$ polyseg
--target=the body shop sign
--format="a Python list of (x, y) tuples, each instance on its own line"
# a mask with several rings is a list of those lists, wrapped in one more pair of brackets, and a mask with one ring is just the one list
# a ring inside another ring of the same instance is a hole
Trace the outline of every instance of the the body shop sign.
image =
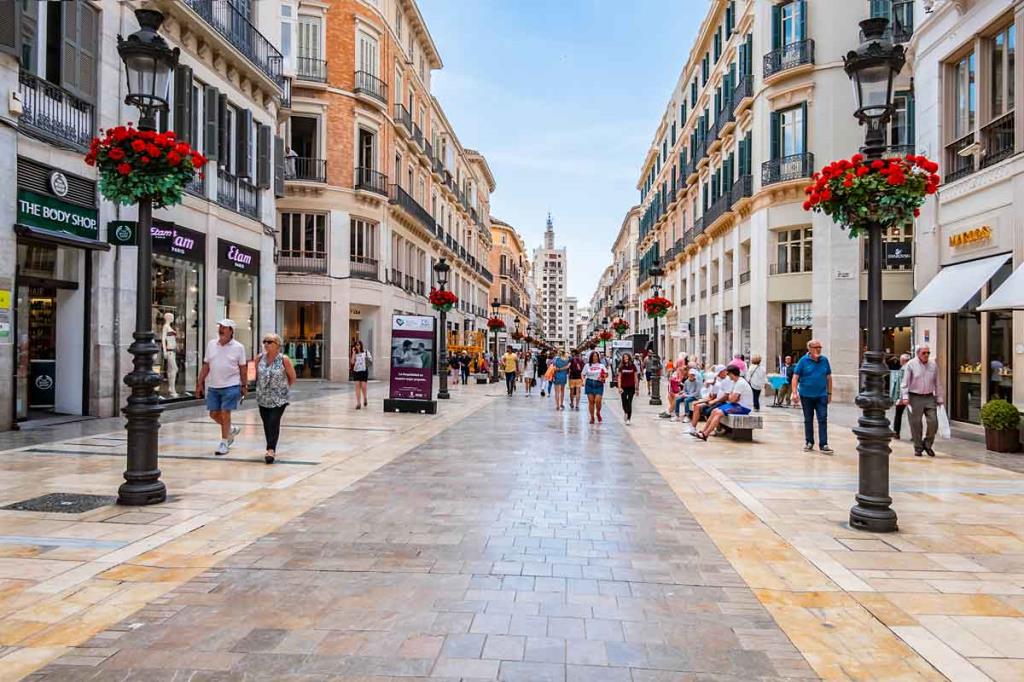
[(390, 400), (431, 400), (434, 362), (435, 320), (434, 316), (415, 316), (394, 314), (393, 318), (391, 340), (391, 365), (389, 394)]
[(153, 252), (200, 263), (205, 262), (205, 234), (162, 221), (155, 221), (150, 230)]
[(247, 247), (222, 239), (218, 239), (218, 267), (226, 270), (235, 271), (254, 276), (258, 276), (260, 267), (260, 254), (258, 250)]
[(17, 199), (17, 220), (19, 224), (56, 232), (62, 232), (90, 239), (98, 240), (98, 214), (96, 208), (88, 208), (68, 203), (56, 198), (43, 195), (27, 190), (18, 190)]

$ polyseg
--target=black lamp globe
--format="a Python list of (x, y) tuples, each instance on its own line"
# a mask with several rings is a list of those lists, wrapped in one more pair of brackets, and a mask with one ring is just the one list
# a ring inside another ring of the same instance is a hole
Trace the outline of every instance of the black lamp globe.
[(883, 16), (860, 21), (864, 40), (858, 48), (847, 53), (844, 59), (844, 68), (853, 85), (857, 104), (854, 114), (858, 121), (869, 128), (867, 146), (884, 145), (884, 133), (882, 126), (891, 119), (893, 112), (893, 85), (906, 60), (905, 51), (903, 45), (894, 45), (887, 31), (889, 20)]
[(497, 317), (500, 306), (499, 298), (494, 298), (491, 304), (492, 312), (494, 317)]
[(118, 34), (118, 53), (125, 66), (127, 78), (128, 92), (124, 102), (138, 108), (141, 113), (139, 129), (154, 129), (156, 124), (156, 112), (167, 109), (170, 75), (178, 63), (180, 50), (176, 48), (170, 48), (158, 31), (164, 19), (163, 14), (157, 10), (139, 9), (134, 12), (141, 28), (124, 39)]
[(451, 269), (443, 256), (434, 266), (434, 270), (436, 274), (438, 284), (440, 290), (444, 290), (448, 282), (448, 275)]

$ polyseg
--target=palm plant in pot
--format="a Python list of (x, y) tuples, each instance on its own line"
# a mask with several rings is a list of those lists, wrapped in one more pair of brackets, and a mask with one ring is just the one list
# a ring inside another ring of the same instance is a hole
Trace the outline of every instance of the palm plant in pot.
[(1014, 405), (1005, 400), (997, 399), (988, 402), (982, 407), (980, 415), (981, 422), (985, 429), (986, 449), (997, 452), (1017, 452), (1020, 448), (1020, 435), (1019, 430), (1021, 418), (1019, 411)]

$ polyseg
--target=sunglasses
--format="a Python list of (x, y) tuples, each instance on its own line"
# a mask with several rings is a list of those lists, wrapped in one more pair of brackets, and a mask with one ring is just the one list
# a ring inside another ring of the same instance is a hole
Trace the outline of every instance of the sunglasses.
[(269, 345), (272, 344), (276, 345), (278, 341), (272, 340), (264, 340), (261, 342), (265, 345)]

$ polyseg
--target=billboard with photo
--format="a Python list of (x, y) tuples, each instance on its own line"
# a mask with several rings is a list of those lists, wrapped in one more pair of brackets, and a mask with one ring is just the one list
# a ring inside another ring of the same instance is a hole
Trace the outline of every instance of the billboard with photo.
[(394, 314), (391, 333), (391, 364), (389, 396), (393, 400), (431, 400), (433, 371), (435, 364), (435, 318), (431, 316), (420, 316)]

